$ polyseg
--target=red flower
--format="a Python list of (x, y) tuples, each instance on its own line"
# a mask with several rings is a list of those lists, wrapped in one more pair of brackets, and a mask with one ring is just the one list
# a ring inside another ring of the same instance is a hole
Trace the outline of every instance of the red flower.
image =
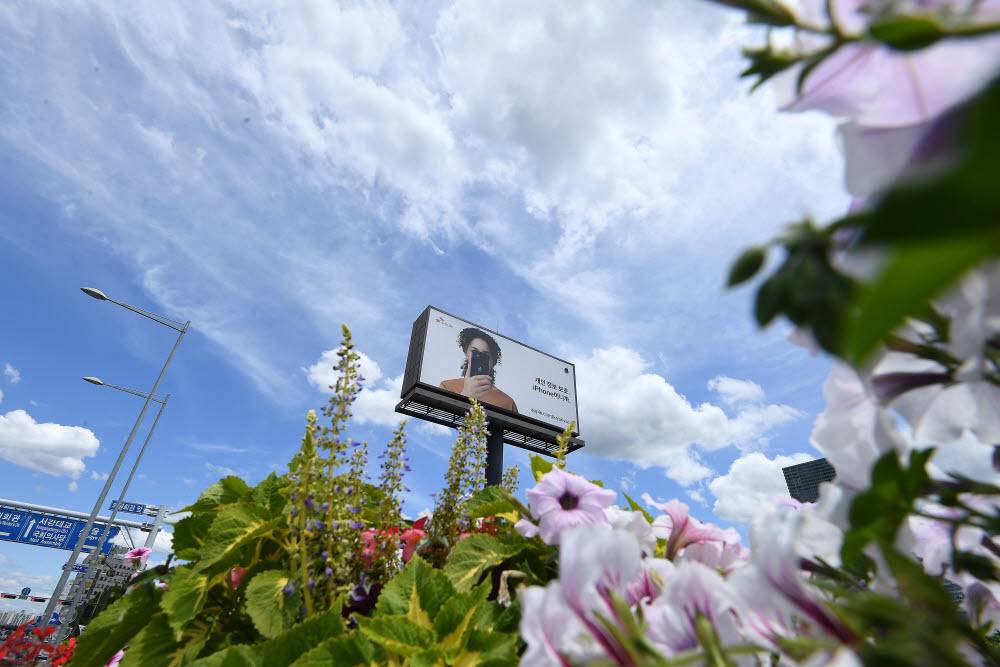
[(414, 522), (411, 528), (402, 533), (401, 538), (404, 543), (402, 557), (405, 564), (410, 561), (415, 551), (420, 540), (427, 535), (423, 529), (427, 519), (426, 515)]
[(243, 578), (247, 572), (247, 568), (237, 567), (233, 567), (230, 573), (230, 576), (232, 584), (234, 590), (238, 588)]

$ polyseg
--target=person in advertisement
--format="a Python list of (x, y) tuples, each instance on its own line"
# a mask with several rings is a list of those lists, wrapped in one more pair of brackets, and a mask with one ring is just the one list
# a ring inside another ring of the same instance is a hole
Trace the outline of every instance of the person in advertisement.
[(464, 357), (460, 370), (461, 377), (442, 381), (439, 386), (443, 389), (501, 408), (514, 412), (518, 411), (513, 399), (495, 386), (495, 368), (501, 361), (501, 353), (500, 346), (494, 338), (485, 332), (475, 327), (467, 327), (460, 332), (457, 340)]

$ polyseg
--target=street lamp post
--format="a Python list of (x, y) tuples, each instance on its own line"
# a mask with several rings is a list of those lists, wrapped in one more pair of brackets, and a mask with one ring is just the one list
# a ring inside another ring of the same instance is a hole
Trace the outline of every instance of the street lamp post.
[(71, 555), (68, 560), (52, 595), (47, 604), (39, 626), (43, 628), (47, 626), (63, 589), (74, 567), (106, 498), (112, 484), (151, 402), (153, 402), (155, 394), (176, 351), (190, 324), (190, 320), (184, 324), (148, 312), (110, 298), (95, 288), (85, 287), (81, 291), (96, 299), (109, 301), (158, 322), (179, 332), (177, 340), (152, 389), (147, 396), (143, 407), (110, 473)]
[[(160, 408), (152, 426), (149, 431), (124, 485), (117, 503), (112, 507), (108, 522), (105, 526), (100, 539), (94, 550), (95, 553), (99, 554), (108, 537), (119, 508), (123, 505), (128, 489), (160, 418), (170, 397), (169, 392), (164, 399), (153, 396), (151, 400), (160, 403)], [(84, 594), (84, 586), (79, 586), (68, 609), (65, 613), (66, 623), (61, 625), (55, 636), (55, 643), (58, 644), (63, 638), (65, 629), (69, 628), (74, 619), (76, 611)], [(84, 380), (99, 386), (105, 386), (123, 391), (144, 398), (148, 398), (146, 394), (130, 389), (106, 383), (94, 377), (85, 377)], [(90, 563), (84, 575), (84, 582), (95, 563)]]

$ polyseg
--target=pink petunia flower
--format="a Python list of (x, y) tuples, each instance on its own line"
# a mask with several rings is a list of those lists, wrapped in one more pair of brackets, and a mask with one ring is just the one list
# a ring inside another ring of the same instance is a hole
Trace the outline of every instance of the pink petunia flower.
[(427, 535), (423, 528), (427, 520), (426, 516), (415, 521), (410, 529), (403, 531), (401, 535), (401, 539), (404, 543), (402, 554), (402, 559), (404, 563), (408, 563), (412, 558), (421, 539)]
[(152, 552), (152, 549), (143, 547), (130, 550), (123, 558), (126, 562), (131, 562), (137, 571), (140, 567), (144, 564)]
[(106, 667), (116, 667), (120, 662), (124, 655), (124, 649), (117, 652), (105, 666)]
[(530, 521), (522, 520), (514, 526), (523, 537), (531, 537), (538, 533), (546, 544), (559, 544), (562, 532), (571, 526), (586, 525), (611, 526), (603, 511), (615, 501), (615, 492), (604, 489), (578, 476), (566, 472), (558, 468), (546, 473), (535, 487), (526, 491), (532, 516), (537, 520), (537, 529)]
[(723, 543), (727, 540), (722, 530), (713, 524), (706, 524), (689, 515), (689, 506), (675, 499), (663, 504), (647, 499), (646, 500), (665, 513), (654, 519), (653, 528), (654, 534), (659, 538), (667, 540), (666, 557), (673, 561), (687, 546), (705, 542), (714, 542)]

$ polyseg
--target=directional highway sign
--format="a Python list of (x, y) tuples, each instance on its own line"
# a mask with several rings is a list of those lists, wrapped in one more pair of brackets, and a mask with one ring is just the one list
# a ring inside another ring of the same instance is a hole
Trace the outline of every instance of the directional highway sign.
[[(140, 514), (145, 514), (147, 509), (146, 505), (141, 503), (127, 502), (122, 502), (120, 506), (118, 506), (118, 511), (123, 513)], [(118, 504), (118, 500), (112, 500), (109, 506), (109, 511), (113, 511)]]
[[(85, 521), (64, 517), (45, 515), (30, 511), (2, 509), (0, 513), (0, 540), (10, 541), (69, 550), (73, 550), (86, 523)], [(95, 549), (105, 525), (95, 523), (86, 539), (84, 550), (91, 551)], [(102, 550), (105, 554), (110, 551), (112, 540), (120, 530), (116, 527), (112, 527)]]

